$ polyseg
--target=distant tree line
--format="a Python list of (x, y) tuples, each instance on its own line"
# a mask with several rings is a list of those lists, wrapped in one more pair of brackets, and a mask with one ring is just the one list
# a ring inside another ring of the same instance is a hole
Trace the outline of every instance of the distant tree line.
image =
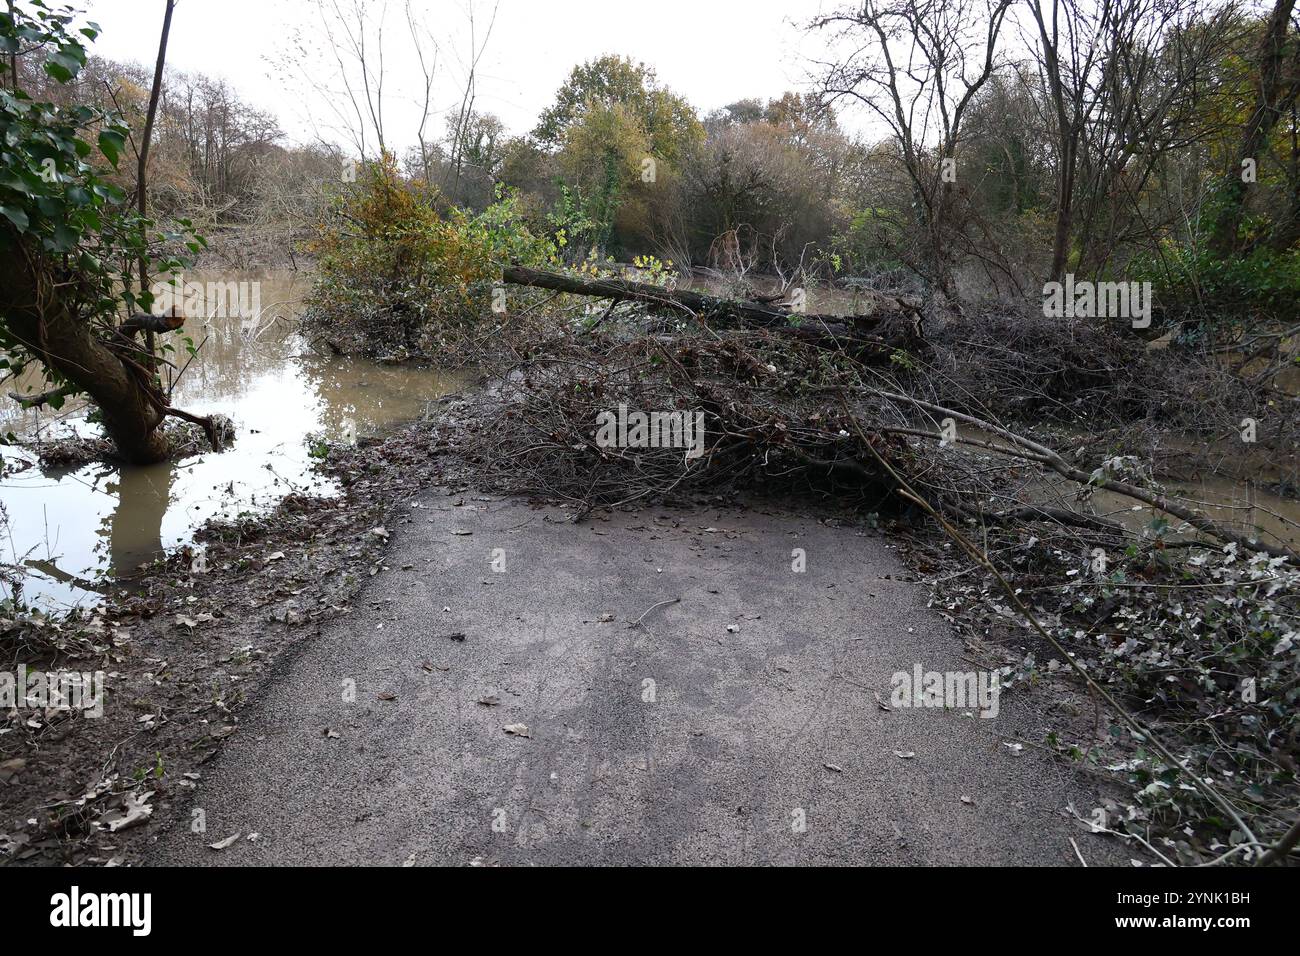
[[(442, 136), (430, 134), (428, 109), (416, 144), (399, 157), (404, 174), (442, 205), (480, 213), (511, 188), (534, 232), (561, 229), (569, 258), (597, 255), (625, 261), (642, 254), (726, 272), (804, 272), (905, 285), (943, 296), (1033, 295), (1062, 275), (1149, 278), (1166, 304), (1285, 312), (1300, 287), (1300, 37), (1293, 0), (1259, 4), (1199, 0), (864, 0), (806, 24), (827, 45), (814, 88), (770, 100), (742, 99), (705, 115), (660, 82), (652, 67), (610, 54), (576, 66), (530, 132), (512, 136), (498, 117), (476, 109), (471, 69), (460, 108), (448, 115)], [(250, 227), (292, 247), (337, 180), (344, 152), (329, 144), (290, 148), (275, 118), (240, 100), (225, 81), (173, 71), (166, 76), (151, 161), (150, 196), (160, 213), (183, 211), (201, 225)], [(28, 81), (120, 113), (137, 128), (147, 99), (147, 71), (92, 58), (69, 87), (35, 74)], [(358, 105), (358, 150), (392, 141), (378, 125), (367, 135), (364, 117), (384, 115), (368, 91)], [(846, 133), (839, 114), (848, 108), (872, 119), (871, 138)], [(410, 35), (420, 50), (431, 41), (414, 19)]]

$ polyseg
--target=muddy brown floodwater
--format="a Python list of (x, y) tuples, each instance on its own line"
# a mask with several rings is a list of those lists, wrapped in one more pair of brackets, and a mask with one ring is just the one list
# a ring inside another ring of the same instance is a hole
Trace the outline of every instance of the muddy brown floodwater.
[[(200, 351), (176, 384), (173, 404), (199, 414), (222, 413), (235, 421), (236, 439), (232, 448), (220, 455), (209, 452), (156, 466), (126, 467), (100, 462), (70, 469), (42, 469), (32, 448), (3, 446), (3, 475), (0, 481), (0, 563), (22, 572), (0, 586), (0, 596), (52, 611), (96, 604), (112, 576), (123, 575), (192, 539), (195, 530), (213, 517), (266, 511), (292, 491), (331, 496), (339, 490), (313, 470), (309, 435), (342, 441), (352, 431), (363, 437), (387, 424), (421, 418), (432, 400), (466, 385), (468, 376), (430, 368), (381, 366), (369, 361), (317, 354), (295, 329), (309, 274), (276, 272), (219, 276), (189, 275), (187, 280), (258, 282), (262, 315), (255, 328), (236, 317), (191, 318), (184, 328)], [(6, 398), (0, 409), (0, 431), (39, 441), (98, 433), (84, 405), (69, 403), (60, 410), (26, 410)], [(24, 377), (16, 386), (19, 392), (41, 391), (40, 379)]]
[[(1201, 510), (1205, 516), (1224, 526), (1270, 544), (1300, 550), (1300, 500), (1268, 490), (1294, 481), (1294, 456), (1288, 456), (1285, 466), (1247, 460), (1245, 452), (1236, 452), (1240, 464), (1235, 477), (1205, 475), (1176, 479), (1160, 476), (1158, 485), (1181, 505)], [(1149, 535), (1157, 518), (1167, 520), (1171, 540), (1185, 540), (1196, 535), (1180, 519), (1131, 498), (1102, 488), (1096, 489), (1081, 502), (1077, 483), (1051, 473), (1040, 473), (1026, 469), (1025, 476), (1006, 490), (1026, 502), (1070, 508), (1076, 512), (1108, 518), (1134, 533)], [(968, 427), (965, 433), (979, 439), (1001, 443), (1001, 439), (981, 429)], [(1221, 449), (1211, 449), (1211, 456), (1223, 456)], [(1005, 456), (990, 454), (990, 459), (1005, 460)]]

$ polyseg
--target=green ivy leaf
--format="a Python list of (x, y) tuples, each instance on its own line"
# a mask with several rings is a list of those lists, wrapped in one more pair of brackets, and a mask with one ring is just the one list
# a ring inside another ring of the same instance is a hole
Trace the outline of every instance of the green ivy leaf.
[(105, 129), (100, 132), (98, 139), (98, 145), (101, 151), (112, 165), (116, 168), (118, 164), (118, 158), (125, 145), (125, 138), (122, 133), (111, 129)]
[(20, 208), (13, 207), (5, 205), (0, 205), (0, 213), (10, 220), (19, 230), (26, 230), (29, 225), (29, 220), (25, 211)]
[(60, 54), (54, 53), (44, 64), (45, 71), (56, 80), (62, 83), (70, 82), (79, 67), (74, 64), (74, 68), (69, 69), (64, 60), (59, 58)]
[(125, 199), (125, 194), (123, 190), (113, 185), (105, 183), (96, 183), (91, 187), (94, 193), (102, 198), (114, 203), (122, 203)]
[(60, 224), (55, 227), (51, 242), (54, 250), (61, 252), (69, 251), (76, 246), (79, 239), (79, 233), (65, 224)]

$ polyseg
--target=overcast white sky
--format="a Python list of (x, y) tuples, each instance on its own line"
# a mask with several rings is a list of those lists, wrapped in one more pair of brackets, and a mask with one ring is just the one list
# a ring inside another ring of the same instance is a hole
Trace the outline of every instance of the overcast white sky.
[[(501, 0), (495, 26), (479, 68), (477, 104), (481, 110), (496, 113), (513, 133), (527, 132), (575, 64), (605, 53), (625, 54), (655, 67), (662, 82), (686, 97), (703, 113), (745, 96), (776, 97), (786, 90), (804, 88), (807, 52), (817, 53), (818, 38), (804, 34), (801, 25), (834, 0)], [(290, 45), (295, 29), (313, 29), (320, 21), (310, 0), (180, 0), (174, 16), (167, 60), (172, 67), (228, 78), (246, 100), (278, 116), (285, 130), (296, 139), (311, 139), (313, 124), (325, 134), (332, 114), (325, 100), (288, 81), (272, 67)], [(80, 0), (89, 17), (104, 29), (93, 51), (114, 59), (153, 63), (164, 6), (163, 0)], [(414, 143), (421, 83), (404, 16), (404, 0), (389, 0), (385, 39), (389, 135), (402, 146)], [(443, 50), (434, 107), (441, 112), (458, 101), (468, 49), (468, 0), (414, 0)], [(474, 0), (481, 34), (494, 0)], [(323, 58), (313, 72), (325, 79), (333, 75), (333, 65)]]

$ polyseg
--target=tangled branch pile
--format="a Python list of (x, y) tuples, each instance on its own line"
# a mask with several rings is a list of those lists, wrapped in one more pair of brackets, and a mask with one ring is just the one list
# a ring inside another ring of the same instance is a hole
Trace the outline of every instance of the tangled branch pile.
[[(716, 337), (601, 334), (582, 336), (560, 334), (516, 353), (529, 356), (500, 371), (502, 412), (484, 421), (474, 451), (499, 482), (515, 491), (547, 494), (580, 503), (584, 511), (595, 506), (665, 498), (674, 491), (803, 485), (846, 496), (874, 510), (882, 505), (890, 486), (860, 461), (833, 388), (846, 375), (847, 358), (761, 330)], [(619, 408), (632, 412), (702, 414), (706, 430), (695, 447), (605, 447), (596, 439), (601, 416), (619, 414)], [(903, 463), (911, 455), (902, 440), (880, 437), (881, 451)]]
[[(1181, 328), (1152, 341), (1099, 322), (1064, 322), (1031, 309), (976, 309), (929, 338), (934, 353), (928, 374), (913, 381), (930, 401), (990, 419), (1051, 424), (1086, 433), (1112, 454), (1134, 454), (1167, 461), (1172, 454), (1167, 437), (1174, 432), (1195, 436), (1198, 441), (1229, 438), (1238, 446), (1241, 423), (1248, 418), (1257, 423), (1257, 444), (1272, 451), (1275, 462), (1300, 444), (1300, 399), (1278, 388), (1275, 376), (1288, 365), (1285, 354), (1270, 366), (1241, 374), (1253, 340), (1199, 339)], [(1183, 468), (1214, 466), (1214, 458), (1204, 454), (1184, 463)]]

